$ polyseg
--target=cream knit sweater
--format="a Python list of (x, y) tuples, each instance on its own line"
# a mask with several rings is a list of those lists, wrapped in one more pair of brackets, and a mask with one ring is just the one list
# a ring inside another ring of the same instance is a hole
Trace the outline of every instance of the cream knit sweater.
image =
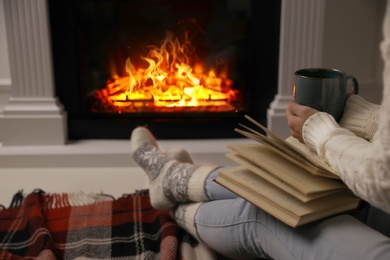
[(329, 115), (325, 113), (318, 113), (309, 118), (305, 123), (303, 129), (303, 137), (306, 144), (328, 162), (330, 166), (338, 172), (341, 178), (350, 188), (355, 194), (372, 205), (390, 213), (390, 0), (387, 1), (386, 13), (383, 26), (384, 39), (380, 46), (382, 57), (384, 64), (383, 81), (384, 85), (383, 92), (383, 99), (380, 106), (369, 103), (359, 96), (355, 95), (348, 99), (343, 117), (340, 121), (340, 125)]

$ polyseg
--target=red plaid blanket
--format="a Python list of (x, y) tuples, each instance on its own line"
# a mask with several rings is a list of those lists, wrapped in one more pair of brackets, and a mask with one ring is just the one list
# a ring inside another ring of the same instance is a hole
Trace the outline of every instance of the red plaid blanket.
[(36, 191), (23, 198), (21, 193), (16, 194), (10, 208), (0, 210), (0, 259), (73, 259), (78, 258), (111, 259), (205, 259), (212, 258), (211, 252), (187, 233), (178, 227), (170, 217), (169, 213), (153, 209), (150, 204), (149, 195), (147, 191), (138, 192), (118, 199), (113, 199), (104, 195), (70, 194), (46, 194), (41, 191)]

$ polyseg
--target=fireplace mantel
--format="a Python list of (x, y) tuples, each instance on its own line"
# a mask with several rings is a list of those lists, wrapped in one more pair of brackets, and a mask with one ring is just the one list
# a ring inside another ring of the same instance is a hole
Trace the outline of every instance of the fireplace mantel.
[[(128, 165), (128, 141), (97, 140), (73, 142), (67, 141), (66, 126), (66, 112), (55, 96), (54, 87), (48, 16), (47, 0), (3, 0), (4, 8), (12, 85), (12, 91), (11, 96), (0, 117), (2, 147), (0, 147), (0, 165), (11, 167), (18, 165), (19, 158), (28, 158), (29, 163), (25, 165), (51, 166), (47, 159), (48, 154), (60, 165), (70, 160), (77, 164), (77, 155), (82, 155), (92, 163), (99, 161), (103, 153), (97, 152), (106, 150), (112, 160), (106, 164), (113, 165), (117, 163)], [(290, 1), (282, 0), (281, 13), (278, 88), (278, 92), (268, 110), (267, 117), (267, 124), (270, 129), (282, 137), (287, 137), (289, 133), (285, 119), (285, 109), (291, 98), (291, 85), (292, 77), (291, 72), (303, 67), (317, 67), (323, 64), (323, 49), (325, 0), (298, 0)], [(163, 146), (170, 147), (176, 146), (189, 147), (203, 160), (207, 160), (207, 152), (201, 153), (202, 147), (210, 147), (210, 140), (199, 140), (195, 142), (190, 140), (182, 141), (164, 141)], [(212, 152), (222, 163), (226, 162), (223, 155), (226, 151), (226, 143), (235, 140), (212, 140), (214, 149)], [(17, 158), (18, 153), (21, 157)]]

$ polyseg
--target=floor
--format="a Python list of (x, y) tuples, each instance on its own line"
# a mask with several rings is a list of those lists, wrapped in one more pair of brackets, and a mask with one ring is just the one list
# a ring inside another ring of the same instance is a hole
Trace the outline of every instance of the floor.
[[(116, 198), (128, 193), (148, 187), (147, 177), (129, 155), (129, 141), (112, 141), (102, 140), (100, 141), (86, 141), (68, 144), (63, 146), (21, 147), (0, 147), (0, 204), (8, 207), (14, 194), (20, 190), (27, 194), (36, 189), (41, 189), (46, 192), (55, 193), (71, 192), (98, 193), (110, 194)], [(191, 155), (194, 162), (198, 164), (229, 165), (236, 165), (224, 155), (230, 151), (227, 146), (229, 144), (253, 142), (248, 139), (220, 139), (216, 140), (165, 140), (159, 141), (159, 149), (166, 150), (172, 148), (185, 148)]]
[(90, 167), (86, 168), (12, 168), (0, 169), (0, 205), (9, 206), (13, 196), (17, 191), (22, 190), (25, 195), (38, 188), (51, 193), (73, 192), (96, 193), (103, 193), (112, 195), (116, 198), (128, 193), (131, 193), (137, 190), (148, 188), (147, 177), (140, 168), (134, 167)]

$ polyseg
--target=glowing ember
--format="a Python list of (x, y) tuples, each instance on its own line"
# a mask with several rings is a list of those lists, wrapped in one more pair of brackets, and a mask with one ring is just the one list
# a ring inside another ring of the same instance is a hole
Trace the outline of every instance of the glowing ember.
[(237, 108), (232, 104), (237, 101), (239, 93), (232, 89), (232, 81), (226, 77), (227, 72), (220, 72), (218, 76), (213, 68), (206, 72), (201, 64), (193, 62), (194, 49), (186, 34), (182, 45), (179, 41), (172, 33), (168, 32), (164, 41), (161, 47), (151, 46), (149, 52), (146, 57), (140, 57), (148, 64), (143, 68), (135, 68), (129, 57), (126, 62), (126, 71), (129, 77), (119, 77), (115, 75), (107, 84), (105, 88), (96, 91), (94, 95), (105, 110), (120, 112), (140, 112), (145, 111), (164, 112), (164, 108), (166, 109), (173, 108), (177, 111), (213, 111), (233, 111)]

